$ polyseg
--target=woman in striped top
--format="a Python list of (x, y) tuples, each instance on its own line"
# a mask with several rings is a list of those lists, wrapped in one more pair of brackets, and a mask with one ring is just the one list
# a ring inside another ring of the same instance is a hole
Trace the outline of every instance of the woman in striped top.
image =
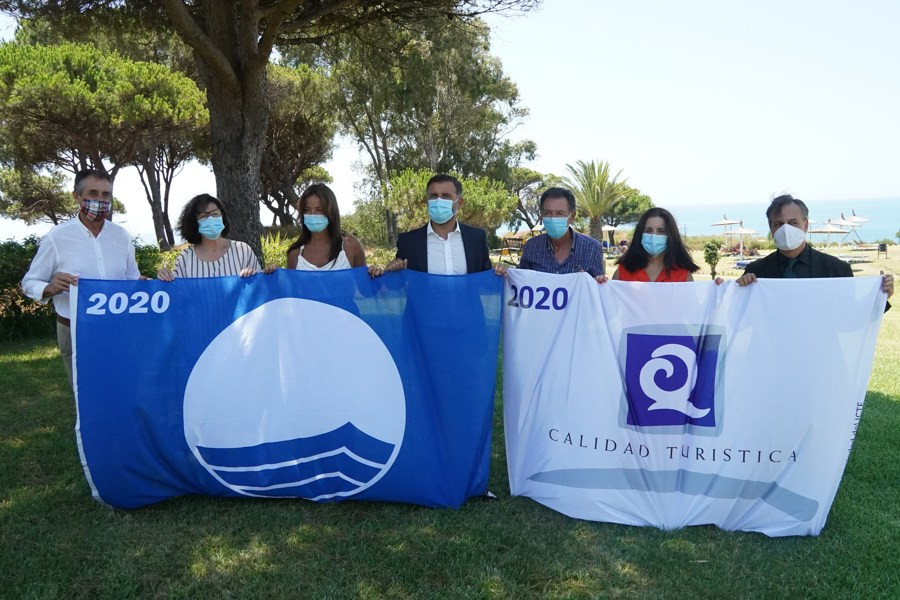
[(243, 277), (253, 275), (261, 270), (259, 262), (252, 250), (246, 243), (230, 240), (223, 236), (228, 233), (228, 220), (222, 205), (214, 196), (202, 194), (191, 199), (182, 212), (178, 226), (181, 236), (192, 245), (180, 253), (176, 260), (174, 271), (164, 268), (159, 270), (158, 279), (169, 282), (177, 278), (193, 278), (231, 276), (239, 275)]
[(314, 184), (305, 190), (301, 196), (298, 204), (301, 220), (301, 230), (299, 238), (287, 251), (287, 269), (310, 270), (338, 270), (366, 266), (366, 258), (362, 245), (355, 237), (343, 234), (340, 229), (340, 218), (338, 205), (333, 191), (325, 184)]

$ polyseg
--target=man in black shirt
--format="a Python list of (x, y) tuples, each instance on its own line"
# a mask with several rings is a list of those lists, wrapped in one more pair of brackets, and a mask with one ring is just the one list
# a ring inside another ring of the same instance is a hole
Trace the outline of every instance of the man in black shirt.
[[(808, 229), (808, 209), (804, 202), (789, 195), (782, 195), (773, 200), (766, 212), (769, 225), (778, 250), (748, 265), (744, 274), (737, 280), (737, 284), (743, 286), (753, 283), (759, 278), (799, 278), (850, 277), (854, 276), (850, 264), (830, 255), (816, 250), (806, 243), (806, 233)], [(882, 273), (883, 279), (882, 288), (889, 298), (893, 294), (894, 286), (893, 275)]]

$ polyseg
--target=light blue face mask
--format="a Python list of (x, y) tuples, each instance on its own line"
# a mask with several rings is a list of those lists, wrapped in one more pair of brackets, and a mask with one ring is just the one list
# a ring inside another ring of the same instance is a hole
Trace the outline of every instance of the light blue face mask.
[(568, 231), (568, 217), (543, 217), (543, 224), (548, 235), (553, 239), (559, 239)]
[(221, 234), (224, 229), (223, 218), (210, 216), (204, 220), (199, 222), (199, 233), (204, 237), (211, 240), (217, 239)]
[(304, 214), (303, 217), (303, 223), (310, 231), (315, 233), (323, 231), (327, 228), (329, 221), (328, 217), (324, 215)]
[(643, 248), (652, 256), (658, 256), (664, 253), (667, 248), (667, 237), (668, 236), (648, 233), (643, 233), (641, 243)]
[(428, 199), (428, 212), (430, 219), (436, 223), (441, 224), (447, 223), (454, 215), (453, 205), (455, 201), (442, 198)]

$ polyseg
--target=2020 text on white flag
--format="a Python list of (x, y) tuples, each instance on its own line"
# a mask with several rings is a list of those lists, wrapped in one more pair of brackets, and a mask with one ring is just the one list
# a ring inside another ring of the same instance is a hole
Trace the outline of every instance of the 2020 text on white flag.
[(817, 535), (823, 528), (842, 475), (861, 412), (885, 301), (878, 278), (783, 280), (763, 280), (742, 289), (733, 283), (638, 283), (611, 281), (598, 286), (587, 274), (556, 275), (513, 269), (508, 276), (504, 322), (504, 403), (507, 452), (511, 490), (572, 517), (669, 529), (711, 523), (728, 530), (758, 531), (770, 536)]

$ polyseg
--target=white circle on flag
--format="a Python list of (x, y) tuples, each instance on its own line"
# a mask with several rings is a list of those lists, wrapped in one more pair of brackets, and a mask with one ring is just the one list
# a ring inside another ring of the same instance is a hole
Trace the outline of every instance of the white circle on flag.
[(186, 385), (183, 410), (185, 438), (195, 457), (213, 477), (232, 490), (250, 496), (298, 496), (317, 500), (352, 495), (375, 484), (391, 467), (399, 451), (405, 431), (406, 409), (402, 382), (394, 360), (380, 338), (364, 321), (347, 311), (319, 302), (292, 297), (270, 301), (236, 319), (209, 344), (194, 366)]

